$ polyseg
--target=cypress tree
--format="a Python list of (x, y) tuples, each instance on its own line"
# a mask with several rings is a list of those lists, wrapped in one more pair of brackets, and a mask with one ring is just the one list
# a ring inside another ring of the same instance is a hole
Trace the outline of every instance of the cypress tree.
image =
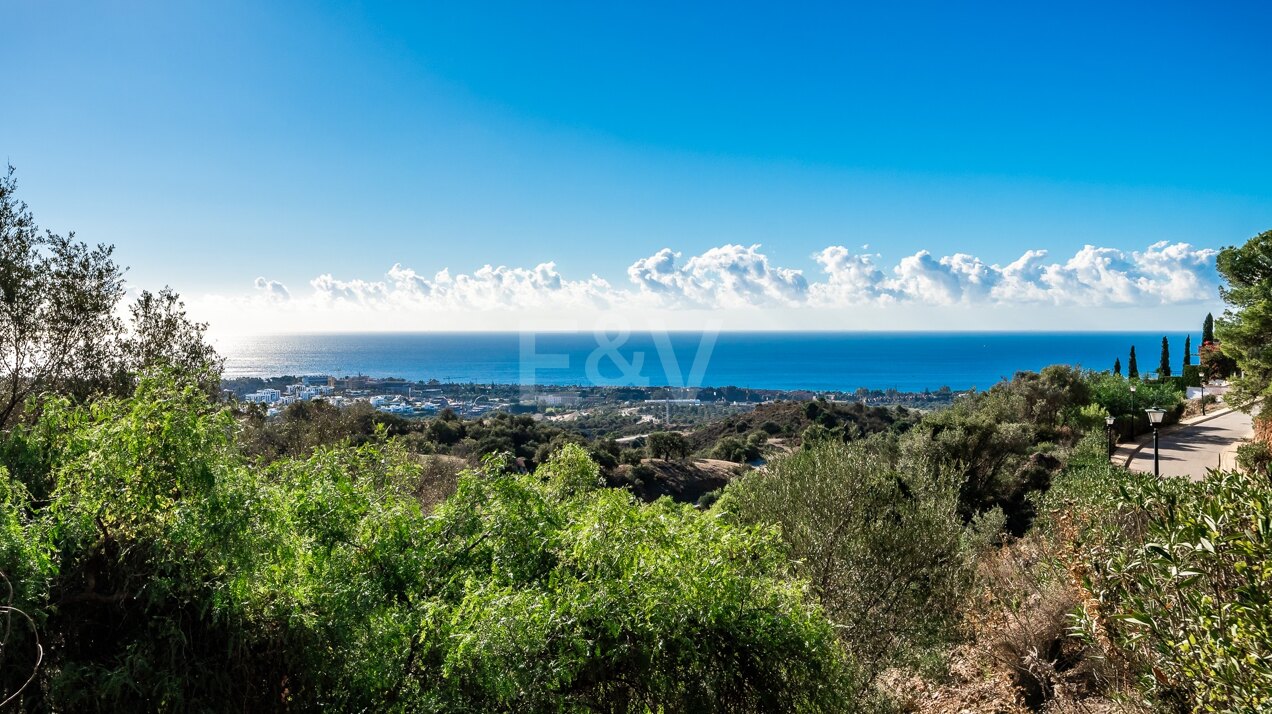
[(1202, 344), (1214, 343), (1214, 319), (1212, 314), (1208, 313), (1204, 321), (1203, 325)]
[(1135, 347), (1131, 345), (1128, 366), (1128, 378), (1133, 379), (1139, 379), (1139, 372), (1136, 358)]
[(1120, 358), (1115, 358), (1115, 362), (1113, 368), (1113, 375), (1121, 377), (1121, 365)]
[(1169, 363), (1169, 345), (1167, 337), (1163, 335), (1160, 360), (1157, 377), (1160, 379), (1169, 378), (1171, 375), (1171, 367)]
[(1185, 369), (1191, 365), (1191, 339), (1190, 335), (1186, 335), (1184, 346), (1183, 366)]

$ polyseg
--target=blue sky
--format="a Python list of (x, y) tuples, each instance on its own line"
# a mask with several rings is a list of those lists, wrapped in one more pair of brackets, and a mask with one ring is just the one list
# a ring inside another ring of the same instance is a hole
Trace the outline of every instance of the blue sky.
[[(219, 329), (349, 329), (508, 328), (551, 315), (650, 317), (681, 328), (719, 317), (727, 326), (924, 327), (1176, 327), (1215, 305), (1209, 251), (1272, 228), (1272, 47), (1265, 41), (1272, 13), (1263, 3), (1069, 3), (1044, 8), (1030, 4), (881, 3), (868, 6), (728, 3), (439, 3), (413, 8), (367, 3), (74, 3), (2, 1), (0, 149), (18, 169), (21, 194), (45, 227), (116, 245), (135, 287), (173, 286)], [(1014, 272), (1005, 269), (1029, 251), (1047, 251)]]

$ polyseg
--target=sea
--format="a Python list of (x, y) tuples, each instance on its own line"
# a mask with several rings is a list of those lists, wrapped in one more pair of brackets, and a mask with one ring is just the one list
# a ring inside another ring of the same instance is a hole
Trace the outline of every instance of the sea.
[[(1140, 374), (1150, 375), (1159, 365), (1162, 336), (1168, 337), (1172, 369), (1177, 375), (1182, 365), (1185, 331), (1164, 335), (1160, 332), (648, 332), (617, 333), (563, 332), (472, 332), (289, 334), (219, 338), (215, 345), (226, 358), (226, 378), (312, 375), (392, 377), (423, 381), (540, 385), (716, 387), (850, 392), (859, 388), (921, 392), (925, 390), (987, 388), (1021, 370), (1037, 370), (1051, 364), (1066, 364), (1094, 370), (1109, 370), (1119, 357), (1125, 375), (1131, 346), (1135, 346)], [(1192, 334), (1194, 350), (1199, 343), (1199, 334)]]

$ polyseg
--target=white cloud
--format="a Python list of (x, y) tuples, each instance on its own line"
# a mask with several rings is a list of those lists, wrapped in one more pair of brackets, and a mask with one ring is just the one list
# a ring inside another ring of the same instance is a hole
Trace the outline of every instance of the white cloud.
[(666, 248), (649, 257), (637, 261), (628, 267), (627, 274), (642, 296), (656, 299), (657, 304), (671, 307), (725, 308), (775, 306), (797, 306), (806, 302), (809, 287), (800, 270), (772, 267), (758, 244), (747, 247), (727, 244), (692, 257), (682, 266), (675, 264), (681, 255)]
[(886, 279), (884, 273), (875, 263), (876, 256), (865, 254), (854, 254), (842, 246), (830, 246), (817, 253), (814, 257), (828, 277), (825, 282), (813, 284), (810, 289), (812, 305), (829, 307), (857, 305), (875, 302), (886, 303), (896, 300), (893, 291), (885, 285)]
[(571, 281), (563, 278), (550, 261), (530, 269), (484, 266), (471, 274), (452, 275), (445, 268), (429, 279), (399, 264), (392, 265), (383, 281), (338, 280), (329, 274), (322, 275), (310, 282), (315, 299), (319, 304), (376, 309), (467, 310), (473, 311), (557, 307), (606, 307), (611, 291), (607, 282), (595, 276), (587, 280)]
[(1195, 248), (1189, 244), (1160, 242), (1141, 252), (1126, 253), (1116, 249), (1085, 246), (1064, 262), (1047, 262), (1047, 251), (1029, 250), (1007, 266), (989, 265), (975, 256), (959, 253), (938, 258), (924, 250), (902, 259), (888, 273), (874, 264), (875, 256), (853, 254), (841, 246), (828, 247), (815, 256), (826, 274), (826, 281), (811, 285), (814, 306), (835, 307), (867, 303), (884, 305), (898, 302), (932, 306), (1045, 304), (1080, 307), (1141, 307), (1207, 301), (1216, 298), (1218, 279), (1214, 268), (1215, 250)]
[(309, 282), (313, 292), (313, 299), (321, 305), (345, 305), (379, 307), (386, 303), (389, 293), (387, 286), (383, 281), (345, 280), (336, 279), (329, 273), (318, 276)]
[(1042, 280), (1047, 268), (1045, 261), (1047, 254), (1046, 250), (1027, 250), (1021, 257), (1001, 269), (1001, 278), (991, 291), (991, 296), (998, 301), (1008, 303), (1036, 303), (1049, 301), (1047, 289)]
[(272, 301), (285, 301), (290, 299), (290, 291), (280, 282), (272, 280), (268, 280), (263, 277), (257, 277), (254, 282), (254, 286), (259, 294), (263, 295), (268, 299)]
[(1038, 306), (1143, 308), (1214, 300), (1217, 294), (1216, 251), (1185, 244), (1160, 242), (1134, 253), (1087, 245), (1063, 261), (1052, 260), (1044, 250), (1029, 250), (1003, 267), (962, 252), (938, 257), (925, 250), (903, 258), (894, 265), (880, 265), (878, 254), (854, 253), (842, 246), (830, 246), (812, 256), (821, 273), (811, 282), (800, 270), (774, 265), (758, 245), (723, 245), (687, 258), (668, 248), (633, 262), (626, 270), (630, 286), (614, 286), (598, 276), (572, 280), (562, 275), (552, 261), (529, 268), (486, 265), (470, 273), (452, 274), (447, 268), (428, 276), (396, 263), (379, 280), (347, 279), (324, 274), (312, 279), (308, 295), (294, 295), (282, 283), (262, 277), (255, 279), (255, 296), (242, 298), (211, 298), (212, 303), (275, 308), (294, 315), (336, 312), (393, 316), (415, 313), (452, 316), (476, 312), (507, 314), (530, 312), (566, 316), (581, 312), (732, 311), (761, 315), (756, 309), (837, 309), (860, 306), (966, 309), (979, 306), (1034, 305)]
[(1141, 275), (1138, 279), (1138, 286), (1143, 293), (1155, 296), (1162, 303), (1185, 302), (1195, 300), (1197, 295), (1213, 296), (1217, 288), (1217, 277), (1215, 266), (1217, 251), (1208, 249), (1196, 249), (1185, 243), (1170, 244), (1163, 241), (1152, 245), (1144, 252), (1134, 254), (1134, 261), (1139, 267)]
[(908, 299), (932, 305), (947, 305), (984, 302), (1001, 275), (1001, 271), (995, 266), (989, 266), (973, 256), (961, 253), (936, 259), (927, 251), (922, 251), (903, 259), (893, 270), (896, 277), (887, 283), (891, 290)]
[(1086, 306), (1103, 305), (1133, 305), (1142, 297), (1138, 282), (1139, 272), (1135, 263), (1124, 253), (1115, 249), (1086, 245), (1064, 264), (1053, 264), (1044, 267), (1039, 281), (1046, 286), (1046, 295), (1057, 304), (1069, 303)]

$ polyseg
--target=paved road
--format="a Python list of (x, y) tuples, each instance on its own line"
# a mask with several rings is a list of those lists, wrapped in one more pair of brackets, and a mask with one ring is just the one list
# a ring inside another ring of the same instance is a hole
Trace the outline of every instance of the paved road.
[[(1220, 465), (1221, 454), (1223, 468), (1232, 468), (1232, 449), (1236, 443), (1252, 436), (1252, 421), (1250, 415), (1237, 411), (1231, 411), (1218, 417), (1197, 423), (1166, 428), (1161, 431), (1159, 447), (1161, 476), (1187, 476), (1196, 480), (1205, 475), (1206, 470)], [(1148, 472), (1153, 471), (1153, 449), (1150, 437), (1143, 448), (1136, 454), (1128, 466), (1133, 470)]]

